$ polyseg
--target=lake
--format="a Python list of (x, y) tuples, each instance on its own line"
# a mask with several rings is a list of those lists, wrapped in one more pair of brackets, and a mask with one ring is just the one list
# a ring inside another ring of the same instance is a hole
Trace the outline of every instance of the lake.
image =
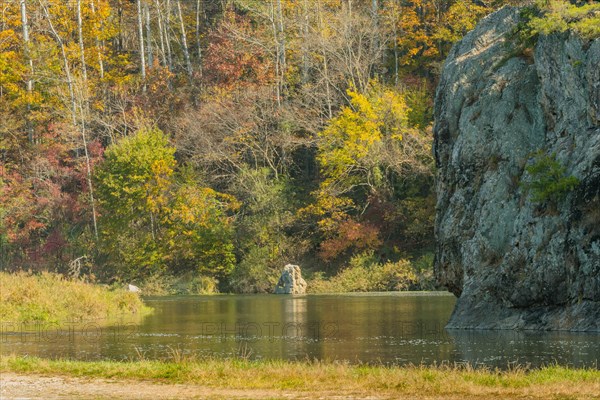
[(109, 359), (162, 359), (192, 355), (226, 357), (246, 357), (251, 359), (324, 360), (343, 360), (353, 363), (416, 364), (465, 363), (504, 368), (513, 364), (528, 364), (535, 366), (553, 363), (578, 367), (598, 367), (600, 356), (600, 335), (562, 332), (500, 331), (460, 331), (443, 329), (455, 305), (455, 297), (447, 293), (384, 293), (296, 296), (254, 295), (178, 296), (145, 298), (146, 303), (156, 310), (136, 325), (125, 321), (109, 326), (92, 323), (83, 324), (69, 323), (17, 326), (3, 323), (0, 341), (0, 354), (26, 354), (47, 357), (65, 357), (84, 360)]

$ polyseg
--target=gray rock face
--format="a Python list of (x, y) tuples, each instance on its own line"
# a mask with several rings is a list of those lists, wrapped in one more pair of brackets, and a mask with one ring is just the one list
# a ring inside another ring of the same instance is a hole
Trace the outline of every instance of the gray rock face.
[(289, 264), (284, 267), (284, 269), (276, 286), (274, 292), (276, 294), (305, 294), (307, 285), (305, 280), (301, 277), (301, 270), (299, 266)]
[[(509, 329), (547, 329), (600, 332), (600, 39), (586, 41), (570, 33), (539, 37), (532, 56), (516, 55), (508, 35), (519, 21), (520, 14), (517, 8), (505, 8), (488, 17), (453, 48), (444, 67), (436, 98), (434, 151), (438, 167), (436, 232), (437, 244), (435, 270), (439, 283), (460, 297), (448, 327), (453, 328)], [(566, 168), (566, 174), (577, 177), (581, 183), (553, 208), (532, 202), (521, 182), (532, 179), (525, 169), (539, 149), (549, 155), (555, 153), (557, 161)]]

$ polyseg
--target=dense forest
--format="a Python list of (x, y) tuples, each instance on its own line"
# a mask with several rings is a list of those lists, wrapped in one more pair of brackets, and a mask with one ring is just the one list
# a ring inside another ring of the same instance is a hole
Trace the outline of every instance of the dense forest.
[[(402, 259), (420, 260), (429, 269), (435, 209), (434, 164), (431, 152), (432, 101), (437, 78), (447, 51), (484, 16), (511, 1), (430, 0), (0, 0), (0, 270), (48, 270), (92, 277), (104, 282), (141, 281), (163, 276), (200, 276), (230, 292), (269, 292), (285, 262), (299, 263), (316, 277), (331, 277), (353, 265), (406, 266)], [(553, 1), (554, 7), (569, 7), (563, 2)]]

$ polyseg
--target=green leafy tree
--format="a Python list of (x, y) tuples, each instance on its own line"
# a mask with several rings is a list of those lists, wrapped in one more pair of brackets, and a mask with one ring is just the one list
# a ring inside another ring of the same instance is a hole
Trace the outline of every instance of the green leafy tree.
[(251, 169), (247, 168), (240, 172), (239, 179), (233, 186), (237, 197), (243, 200), (244, 204), (240, 211), (236, 227), (236, 245), (240, 261), (232, 274), (230, 282), (233, 289), (237, 292), (267, 292), (272, 290), (281, 272), (281, 267), (286, 263), (297, 259), (298, 251), (302, 246), (302, 241), (298, 237), (292, 238), (285, 234), (292, 224), (294, 219), (293, 209), (294, 205), (289, 181), (284, 177), (274, 178), (271, 168)]
[(579, 181), (575, 176), (566, 176), (566, 168), (557, 161), (555, 152), (549, 156), (543, 153), (537, 153), (533, 163), (526, 167), (526, 171), (530, 176), (530, 180), (524, 183), (524, 187), (529, 191), (532, 201), (538, 203), (544, 203), (548, 202), (553, 205), (555, 205), (566, 197), (567, 194), (575, 189), (579, 185)]
[(564, 0), (551, 0), (547, 1), (539, 1), (535, 4), (542, 15), (532, 18), (529, 22), (529, 27), (533, 34), (548, 34), (556, 32), (564, 32), (571, 29), (586, 38), (591, 39), (600, 37), (600, 4), (589, 2), (591, 3), (579, 6)]
[(117, 269), (125, 268), (129, 273), (145, 275), (151, 273), (158, 272), (166, 267), (166, 254), (161, 251), (160, 240), (163, 228), (161, 218), (168, 201), (168, 192), (176, 163), (174, 157), (175, 149), (170, 146), (165, 135), (157, 129), (145, 129), (130, 137), (126, 137), (105, 152), (105, 160), (96, 171), (96, 177), (98, 197), (102, 211), (102, 216), (100, 221), (103, 251), (115, 260), (122, 260)]
[(233, 228), (233, 217), (228, 216), (229, 212), (237, 209), (239, 205), (236, 199), (232, 196), (220, 193), (208, 187), (204, 187), (193, 179), (192, 172), (188, 173), (177, 181), (173, 190), (173, 196), (162, 222), (167, 226), (164, 235), (168, 251), (166, 260), (175, 272), (196, 271), (204, 275), (216, 277), (221, 277), (229, 275), (233, 269), (236, 261), (232, 239), (234, 233)]
[(199, 185), (189, 178), (189, 174), (176, 174), (175, 148), (170, 145), (166, 136), (159, 129), (142, 129), (133, 136), (125, 138), (107, 150), (104, 161), (97, 170), (95, 175), (98, 188), (98, 196), (102, 209), (101, 228), (103, 250), (121, 277), (131, 277), (148, 276), (155, 273), (193, 271), (208, 275), (221, 276), (229, 273), (235, 262), (231, 240), (231, 221), (226, 212), (236, 207), (235, 199)]

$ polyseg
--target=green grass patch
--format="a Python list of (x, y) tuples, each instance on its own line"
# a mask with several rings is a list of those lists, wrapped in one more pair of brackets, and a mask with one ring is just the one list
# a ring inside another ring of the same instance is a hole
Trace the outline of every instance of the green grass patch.
[(67, 280), (62, 275), (45, 272), (37, 275), (29, 274), (22, 272), (14, 274), (0, 272), (0, 321), (14, 323), (49, 323), (69, 321), (111, 320), (126, 317), (140, 317), (149, 313), (151, 309), (145, 306), (138, 294), (121, 289), (110, 290), (106, 287), (77, 280)]
[(406, 367), (353, 365), (344, 363), (320, 362), (255, 361), (240, 359), (218, 359), (212, 358), (188, 359), (183, 362), (142, 360), (125, 362), (111, 361), (94, 361), (49, 360), (32, 357), (7, 356), (0, 358), (0, 371), (27, 374), (64, 375), (77, 377), (156, 381), (162, 383), (178, 383), (199, 384), (207, 387), (239, 389), (267, 389), (309, 391), (335, 391), (341, 389), (356, 392), (398, 392), (407, 394), (432, 395), (446, 394), (459, 395), (510, 394), (529, 393), (542, 398), (547, 395), (551, 398), (576, 394), (575, 398), (589, 398), (600, 386), (600, 371), (591, 369), (573, 369), (555, 366), (529, 370), (520, 368), (508, 370), (474, 369), (464, 365), (427, 367), (423, 366), (410, 366)]

